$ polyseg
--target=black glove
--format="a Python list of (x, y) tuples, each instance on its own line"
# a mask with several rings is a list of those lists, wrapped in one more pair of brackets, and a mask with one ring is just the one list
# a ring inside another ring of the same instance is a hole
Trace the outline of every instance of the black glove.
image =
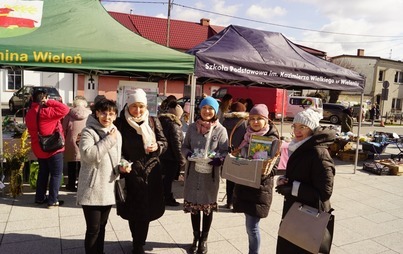
[(276, 192), (280, 194), (285, 196), (290, 195), (291, 195), (292, 191), (293, 184), (291, 183), (293, 182), (289, 182), (289, 183), (281, 185), (276, 186), (275, 188)]
[(209, 162), (208, 163), (209, 165), (216, 166), (220, 166), (222, 165), (222, 161), (221, 158), (216, 157), (214, 158)]
[(187, 161), (190, 157), (191, 157), (193, 153), (190, 151), (189, 151), (186, 156)]

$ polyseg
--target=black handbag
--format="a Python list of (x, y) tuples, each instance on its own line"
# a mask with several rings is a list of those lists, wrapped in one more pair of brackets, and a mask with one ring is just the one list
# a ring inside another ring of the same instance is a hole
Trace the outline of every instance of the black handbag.
[(39, 116), (42, 106), (40, 106), (37, 115), (37, 125), (39, 142), (41, 149), (45, 152), (53, 152), (58, 150), (64, 147), (65, 143), (64, 139), (60, 131), (58, 126), (60, 123), (58, 120), (58, 124), (56, 127), (54, 132), (50, 135), (41, 135), (40, 132), (39, 121), (40, 117)]

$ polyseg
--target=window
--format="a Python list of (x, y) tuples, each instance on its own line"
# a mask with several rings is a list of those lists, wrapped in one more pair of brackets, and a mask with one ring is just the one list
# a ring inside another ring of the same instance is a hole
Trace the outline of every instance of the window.
[(378, 76), (378, 81), (383, 81), (384, 77), (384, 70), (380, 70)]
[(21, 70), (18, 70), (14, 71), (8, 70), (8, 74), (7, 75), (8, 79), (7, 90), (16, 90), (20, 89), (22, 85), (21, 84), (21, 80), (22, 74)]
[(403, 72), (399, 71), (396, 71), (394, 82), (399, 83), (403, 83)]
[(397, 98), (393, 98), (392, 101), (392, 111), (399, 110), (399, 112), (402, 108), (401, 101), (401, 99)]

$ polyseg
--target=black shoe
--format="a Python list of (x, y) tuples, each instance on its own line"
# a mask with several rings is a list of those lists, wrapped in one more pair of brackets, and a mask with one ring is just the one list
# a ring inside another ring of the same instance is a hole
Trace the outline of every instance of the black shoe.
[(165, 206), (178, 206), (181, 204), (174, 199), (167, 199), (169, 200), (165, 200)]
[(35, 203), (38, 204), (43, 204), (48, 202), (48, 198), (46, 197), (45, 199), (41, 201), (35, 200)]
[(66, 189), (72, 192), (77, 192), (77, 188), (73, 186), (66, 186)]
[(60, 200), (59, 201), (52, 204), (48, 204), (48, 208), (52, 208), (62, 206), (64, 203), (64, 201)]

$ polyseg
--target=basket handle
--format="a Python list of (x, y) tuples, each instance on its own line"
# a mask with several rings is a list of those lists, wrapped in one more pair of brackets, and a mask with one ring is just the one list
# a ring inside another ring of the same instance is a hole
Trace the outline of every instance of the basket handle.
[[(229, 146), (231, 152), (232, 149), (232, 138), (235, 131), (242, 123), (248, 119), (248, 117), (244, 117), (240, 119), (236, 124), (232, 130), (229, 137)], [(233, 150), (235, 150), (239, 149), (237, 148), (235, 149)]]

